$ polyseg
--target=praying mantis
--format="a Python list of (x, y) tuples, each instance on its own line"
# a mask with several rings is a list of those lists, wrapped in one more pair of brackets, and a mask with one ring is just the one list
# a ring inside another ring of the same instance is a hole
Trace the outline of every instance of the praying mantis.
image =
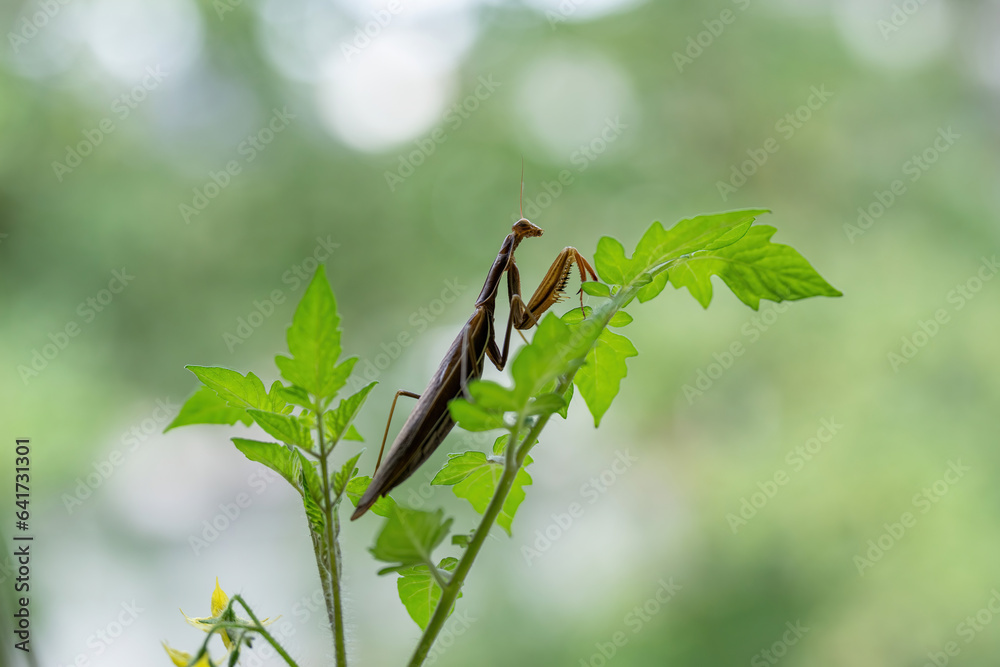
[[(579, 270), (581, 281), (598, 280), (595, 270), (579, 251), (567, 246), (559, 254), (527, 304), (521, 297), (520, 275), (513, 256), (522, 239), (540, 237), (544, 231), (523, 216), (513, 225), (489, 271), (472, 315), (454, 340), (422, 394), (401, 390), (394, 396), (373, 478), (350, 519), (356, 520), (367, 512), (376, 501), (408, 478), (431, 456), (455, 425), (447, 403), (465, 394), (467, 384), (482, 377), (486, 357), (502, 372), (507, 362), (512, 328), (520, 332), (536, 325), (544, 312), (565, 298), (564, 291), (575, 263)], [(419, 399), (390, 448), (384, 464), (380, 466), (396, 402), (401, 395)], [(502, 351), (495, 341), (494, 317), (497, 294), (505, 273), (507, 282), (509, 311)]]

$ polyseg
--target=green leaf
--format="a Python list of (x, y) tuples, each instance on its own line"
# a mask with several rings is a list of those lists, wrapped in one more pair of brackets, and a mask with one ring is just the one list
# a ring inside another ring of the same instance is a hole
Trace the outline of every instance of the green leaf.
[(602, 237), (599, 241), (594, 256), (594, 261), (598, 274), (604, 282), (613, 285), (623, 285), (627, 282), (626, 277), (630, 263), (626, 258), (624, 248), (618, 240), (611, 237)]
[[(367, 489), (372, 480), (371, 476), (355, 477), (349, 481), (346, 487), (346, 494), (356, 508), (362, 496)], [(379, 498), (371, 508), (371, 512), (379, 516), (385, 517), (389, 517), (396, 505), (394, 499), (390, 496), (386, 495)]]
[(315, 411), (316, 407), (309, 394), (304, 388), (293, 385), (289, 387), (280, 387), (277, 394), (282, 397), (287, 402)]
[(349, 459), (342, 465), (340, 469), (335, 471), (332, 478), (332, 487), (335, 499), (339, 499), (341, 495), (345, 492), (350, 481), (358, 472), (357, 462), (365, 450), (362, 450)]
[(620, 328), (632, 323), (634, 318), (631, 315), (624, 311), (619, 310), (613, 315), (608, 324), (611, 326)]
[(827, 283), (799, 253), (789, 246), (771, 243), (770, 239), (776, 231), (774, 227), (762, 226), (752, 228), (740, 241), (726, 247), (696, 254), (677, 263), (670, 271), (669, 280), (677, 288), (686, 287), (702, 306), (707, 308), (712, 298), (711, 275), (719, 275), (741, 301), (757, 311), (761, 298), (775, 301), (796, 300), (814, 296), (842, 296), (840, 292)]
[(565, 420), (568, 416), (568, 411), (574, 392), (574, 385), (570, 383), (564, 396), (564, 405), (562, 409), (556, 412)]
[(277, 443), (265, 442), (234, 437), (232, 440), (238, 450), (244, 454), (247, 459), (264, 465), (280, 475), (302, 494), (302, 489), (299, 478), (301, 472), (299, 462), (294, 451), (286, 446)]
[(454, 421), (464, 429), (472, 432), (487, 431), (505, 427), (502, 417), (502, 413), (488, 409), (478, 404), (470, 403), (466, 399), (459, 398), (451, 401), (447, 406)]
[(352, 423), (344, 434), (341, 439), (350, 441), (354, 441), (363, 442), (364, 440), (363, 436), (359, 433), (355, 426)]
[(213, 390), (206, 385), (198, 389), (185, 403), (173, 421), (165, 428), (164, 432), (180, 426), (198, 424), (224, 424), (231, 425), (239, 421), (249, 426), (253, 422), (243, 409), (232, 407)]
[(521, 406), (516, 402), (513, 392), (509, 389), (491, 381), (478, 380), (468, 384), (468, 390), (475, 403), (481, 407), (505, 412), (518, 410)]
[(303, 490), (303, 502), (310, 528), (314, 535), (319, 536), (324, 535), (326, 518), (317, 499), (322, 496), (321, 488), (313, 485), (318, 483), (318, 476), (314, 479), (306, 472), (311, 469), (315, 474), (315, 469), (306, 462), (303, 462), (302, 471), (299, 482)]
[(306, 482), (303, 486), (303, 491), (308, 490), (313, 494), (313, 498), (316, 503), (321, 505), (324, 501), (323, 496), (323, 482), (318, 470), (318, 462), (311, 461), (303, 454), (301, 450), (293, 450), (298, 459), (301, 470)]
[(340, 320), (334, 295), (325, 274), (325, 268), (320, 264), (314, 275), (294, 314), (293, 322), (287, 333), (287, 341), (291, 357), (281, 356), (276, 357), (276, 362), (284, 378), (292, 384), (302, 388), (321, 401), (333, 397), (345, 383), (351, 371), (335, 364), (341, 353), (341, 341)]
[(574, 336), (569, 326), (553, 313), (549, 313), (542, 319), (530, 344), (521, 349), (511, 365), (511, 373), (515, 381), (514, 395), (519, 404), (523, 405), (549, 383), (567, 370), (567, 361), (573, 357), (574, 353), (590, 344), (586, 335)]
[(555, 393), (545, 393), (533, 399), (529, 404), (525, 413), (526, 416), (546, 415), (559, 412), (565, 408), (565, 402), (562, 396)]
[(655, 276), (652, 281), (639, 289), (636, 296), (640, 303), (646, 302), (659, 295), (665, 287), (668, 282), (668, 271), (663, 271)]
[(378, 382), (372, 382), (348, 398), (341, 400), (337, 408), (324, 412), (324, 423), (330, 442), (335, 443), (341, 439), (359, 412), (369, 394)]
[(583, 292), (591, 296), (600, 297), (610, 297), (611, 294), (609, 286), (603, 283), (592, 281), (584, 282), (581, 287)]
[(348, 483), (354, 476), (357, 471), (356, 463), (365, 450), (362, 449), (353, 457), (344, 463), (340, 471), (335, 473), (333, 487), (335, 498), (339, 500), (342, 494), (347, 487)]
[[(302, 452), (278, 443), (265, 442), (240, 438), (231, 438), (235, 445), (249, 460), (263, 464), (286, 479), (301, 495), (305, 496), (307, 488), (313, 495), (313, 503), (322, 503), (322, 482), (314, 464), (304, 457)], [(307, 485), (302, 482), (303, 476), (307, 479)]]
[(458, 546), (463, 549), (468, 547), (470, 542), (472, 538), (472, 533), (468, 534), (458, 534), (452, 535), (452, 544)]
[(626, 359), (637, 355), (637, 351), (629, 339), (605, 329), (598, 338), (597, 343), (587, 356), (586, 362), (579, 370), (574, 379), (593, 416), (596, 427), (619, 391), (621, 381), (627, 374)]
[[(483, 453), (473, 451), (456, 454), (450, 454), (448, 462), (430, 483), (434, 485), (452, 485), (456, 497), (467, 499), (477, 512), (484, 513), (495, 491), (503, 472), (503, 463), (488, 457)], [(531, 478), (523, 467), (518, 473), (506, 500), (496, 521), (510, 536), (512, 521), (518, 507), (525, 497), (523, 487), (532, 483)], [(505, 440), (498, 439), (494, 447), (494, 452), (502, 453)], [(524, 466), (532, 462), (528, 456)]]
[(443, 541), (448, 533), (453, 520), (449, 518), (445, 520), (443, 510), (428, 512), (404, 508), (396, 505), (378, 536), (371, 552), (377, 560), (402, 565), (413, 565), (423, 563), (432, 564), (431, 556), (433, 549)]
[[(422, 630), (425, 629), (440, 599), (442, 591), (427, 564), (420, 564), (400, 571), (401, 576), (397, 581), (397, 588), (400, 599), (410, 616)], [(439, 570), (451, 573), (455, 570), (459, 561), (451, 556), (442, 560), (438, 566)]]
[(747, 233), (756, 217), (770, 211), (766, 209), (742, 209), (718, 213), (701, 215), (679, 221), (667, 231), (659, 222), (654, 222), (639, 242), (633, 255), (636, 275), (657, 265), (693, 252), (723, 248), (738, 241)]
[(309, 426), (300, 417), (251, 409), (246, 411), (260, 427), (270, 435), (287, 444), (293, 444), (308, 449), (312, 448), (313, 442)]
[(268, 411), (279, 412), (284, 406), (284, 402), (274, 390), (270, 396), (260, 378), (251, 372), (244, 376), (237, 372), (229, 369), (218, 367), (206, 367), (190, 365), (187, 368), (193, 372), (203, 384), (215, 391), (220, 398), (232, 407), (243, 409), (249, 408)]

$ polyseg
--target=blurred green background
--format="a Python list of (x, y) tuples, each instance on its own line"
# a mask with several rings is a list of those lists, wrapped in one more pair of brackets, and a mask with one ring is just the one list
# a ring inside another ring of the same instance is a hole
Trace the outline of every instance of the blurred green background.
[[(774, 209), (765, 219), (846, 296), (750, 311), (719, 284), (710, 310), (671, 288), (653, 303), (633, 306), (630, 334), (639, 350), (619, 399), (598, 431), (582, 403), (547, 430), (513, 534), (489, 542), (434, 660), (439, 665), (963, 665), (994, 665), (1000, 650), (999, 589), (1000, 457), (997, 452), (999, 281), (991, 281), (998, 238), (1000, 14), (995, 3), (900, 0), (746, 0), (700, 3), (579, 0), (377, 2), (304, 0), (33, 0), (3, 3), (0, 59), (0, 349), (5, 440), (33, 438), (34, 639), (42, 665), (166, 665), (159, 641), (191, 650), (201, 639), (176, 610), (206, 616), (213, 580), (292, 624), (287, 643), (304, 666), (331, 663), (305, 524), (294, 492), (269, 482), (226, 441), (236, 428), (161, 429), (197, 383), (183, 364), (223, 365), (274, 379), (273, 361), (315, 258), (325, 259), (343, 318), (345, 348), (379, 383), (357, 425), (368, 440), (362, 470), (370, 470), (391, 397), (399, 387), (419, 392), (471, 307), (487, 270), (518, 212), (518, 184), (523, 156), (525, 214), (547, 231), (517, 252), (525, 288), (533, 288), (560, 248), (573, 244), (590, 257), (599, 237), (614, 234), (630, 248), (650, 223), (747, 205)], [(419, 633), (367, 552), (377, 520), (344, 525), (351, 654), (356, 665), (402, 665)], [(403, 501), (450, 508), (464, 529), (475, 515), (420, 473), (394, 495)], [(446, 451), (487, 445), (456, 430), (426, 469), (432, 473)], [(13, 453), (4, 447), (2, 491), (10, 499)], [(252, 501), (231, 521), (224, 517), (242, 493)], [(569, 527), (560, 517), (574, 502), (585, 510)], [(648, 603), (673, 578), (672, 599)], [(626, 452), (634, 464), (608, 472)]]

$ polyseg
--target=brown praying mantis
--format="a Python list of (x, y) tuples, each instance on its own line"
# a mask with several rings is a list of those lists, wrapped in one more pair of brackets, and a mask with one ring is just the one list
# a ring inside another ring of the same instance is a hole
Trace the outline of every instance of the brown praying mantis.
[[(512, 328), (521, 331), (536, 325), (544, 312), (564, 298), (564, 293), (574, 262), (578, 265), (581, 281), (598, 279), (594, 269), (578, 250), (572, 247), (563, 248), (527, 304), (522, 300), (519, 272), (513, 256), (522, 239), (542, 236), (543, 230), (523, 217), (513, 225), (511, 233), (506, 237), (488, 274), (472, 315), (458, 334), (422, 394), (402, 390), (397, 392), (392, 403), (373, 479), (360, 499), (351, 520), (359, 518), (380, 498), (408, 478), (431, 456), (455, 425), (447, 404), (465, 393), (468, 383), (482, 376), (486, 357), (502, 372), (507, 362)], [(391, 446), (384, 465), (380, 465), (396, 402), (401, 395), (416, 398), (418, 402)], [(506, 272), (509, 310), (502, 351), (495, 343), (494, 314), (500, 282)]]

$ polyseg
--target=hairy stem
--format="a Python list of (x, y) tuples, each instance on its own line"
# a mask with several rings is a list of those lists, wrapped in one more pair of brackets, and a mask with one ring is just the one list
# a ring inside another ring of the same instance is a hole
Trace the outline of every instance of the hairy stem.
[(327, 574), (324, 587), (324, 595), (334, 637), (334, 648), (337, 667), (346, 667), (347, 663), (340, 580), (341, 576), (339, 543), (337, 538), (339, 534), (339, 518), (332, 496), (328, 466), (329, 451), (327, 451), (323, 426), (323, 410), (318, 410), (317, 415), (317, 426), (320, 456), (319, 460), (322, 479), (323, 507), (325, 518), (325, 540), (317, 556), (321, 579), (325, 570)]
[(235, 594), (230, 601), (230, 606), (237, 601), (239, 602), (256, 626), (254, 629), (268, 642), (285, 661), (291, 667), (298, 667), (297, 664), (271, 634), (267, 630), (241, 596)]

